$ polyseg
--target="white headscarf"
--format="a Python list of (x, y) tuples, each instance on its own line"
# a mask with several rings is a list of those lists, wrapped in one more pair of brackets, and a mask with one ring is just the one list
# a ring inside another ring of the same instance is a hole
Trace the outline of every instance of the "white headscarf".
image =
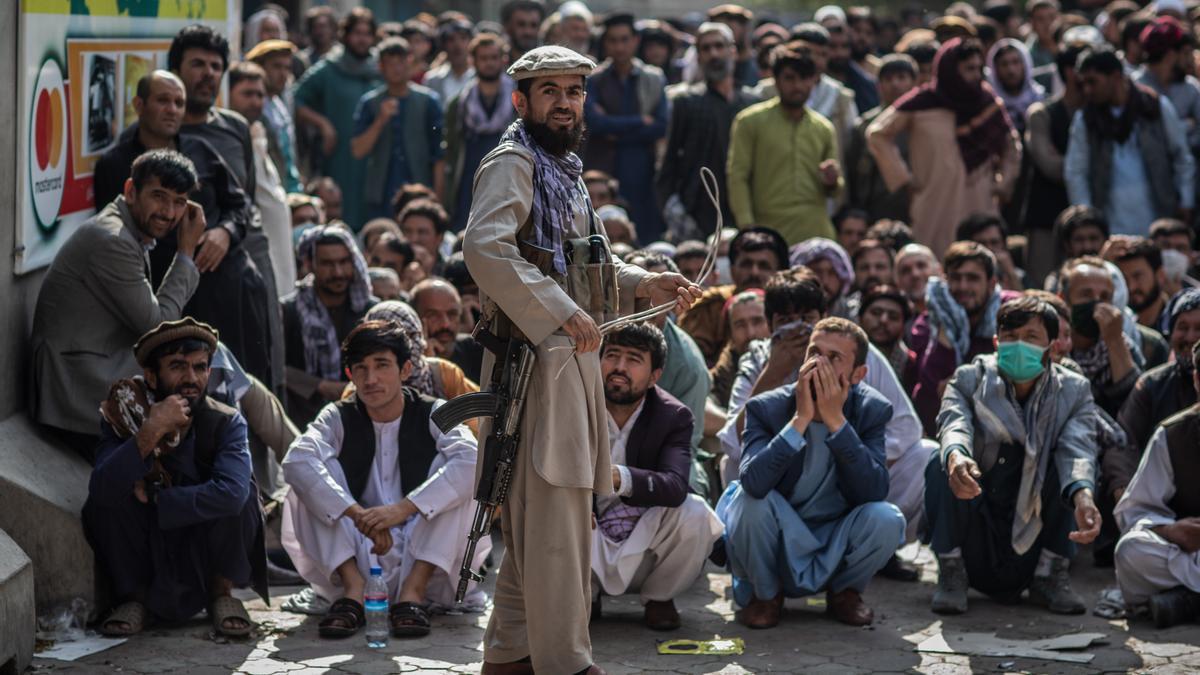
[[(1011, 118), (1022, 126), (1028, 108), (1034, 103), (1041, 101), (1045, 96), (1045, 89), (1033, 79), (1034, 66), (1030, 52), (1024, 44), (1017, 40), (1009, 38), (1005, 38), (996, 42), (987, 54), (987, 75), (989, 83), (1003, 102)], [(1012, 95), (1000, 83), (996, 72), (995, 61), (1000, 51), (1012, 47), (1021, 55), (1024, 65), (1024, 83), (1019, 93)]]

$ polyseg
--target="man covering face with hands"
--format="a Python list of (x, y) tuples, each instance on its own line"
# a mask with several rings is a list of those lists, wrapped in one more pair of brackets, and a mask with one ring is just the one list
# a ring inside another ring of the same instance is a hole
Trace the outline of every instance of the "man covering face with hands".
[(904, 539), (905, 519), (898, 508), (884, 500), (889, 490), (884, 431), (893, 408), (880, 393), (861, 383), (867, 372), (868, 338), (859, 327), (841, 318), (826, 318), (815, 324), (797, 381), (753, 398), (747, 404), (740, 480), (732, 482), (717, 507), (724, 524), (739, 622), (751, 628), (770, 628), (778, 623), (785, 597), (798, 597), (826, 590), (828, 611), (840, 622), (860, 626), (872, 623), (873, 613), (860, 597), (871, 577), (881, 569)]

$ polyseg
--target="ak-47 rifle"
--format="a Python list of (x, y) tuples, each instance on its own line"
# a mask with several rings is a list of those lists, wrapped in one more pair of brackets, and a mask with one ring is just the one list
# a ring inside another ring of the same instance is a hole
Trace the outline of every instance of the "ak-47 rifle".
[(460, 573), (455, 602), (461, 602), (471, 581), (482, 581), (484, 577), (471, 568), (478, 540), (489, 535), (496, 510), (505, 502), (515, 462), (525, 397), (536, 359), (535, 347), (526, 341), (513, 337), (504, 342), (487, 331), (476, 331), (476, 338), (498, 357), (503, 353), (505, 361), (494, 366), (489, 390), (459, 396), (441, 406), (432, 414), (432, 420), (444, 432), (472, 418), (487, 417), (493, 420), (491, 431), (485, 440), (481, 460), (481, 470), (475, 498), (478, 503)]

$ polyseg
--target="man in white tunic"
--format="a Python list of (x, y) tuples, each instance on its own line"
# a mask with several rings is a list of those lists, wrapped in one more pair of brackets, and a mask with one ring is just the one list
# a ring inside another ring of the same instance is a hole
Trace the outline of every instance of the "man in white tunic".
[[(364, 626), (362, 599), (369, 567), (381, 566), (389, 591), (391, 629), (395, 637), (428, 635), (430, 606), (453, 607), (455, 588), (473, 512), (471, 498), (476, 458), (476, 439), (464, 425), (442, 434), (429, 416), (442, 402), (401, 386), (410, 373), (413, 344), (395, 322), (366, 321), (351, 332), (343, 345), (343, 360), (357, 391), (352, 397), (327, 405), (291, 447), (283, 466), (291, 491), (284, 506), (282, 540), (298, 571), (321, 596), (335, 601), (320, 625), (321, 637), (347, 637)], [(480, 541), (473, 566), (478, 567), (491, 549), (489, 540)], [(483, 606), (482, 592), (476, 589), (468, 594), (468, 604)]]
[[(1115, 558), (1116, 575), (1126, 604), (1133, 608), (1148, 606), (1156, 627), (1163, 628), (1194, 620), (1200, 615), (1200, 492), (1195, 488), (1200, 482), (1200, 454), (1197, 450), (1197, 440), (1200, 436), (1200, 406), (1194, 405), (1165, 421), (1155, 432), (1136, 472), (1114, 513), (1123, 534), (1116, 547)], [(1194, 385), (1200, 390), (1200, 375), (1193, 374)], [(1200, 342), (1193, 349), (1193, 358), (1200, 353)]]
[(592, 532), (593, 619), (600, 613), (600, 596), (639, 592), (645, 609), (645, 624), (653, 630), (673, 630), (681, 625), (673, 599), (686, 591), (699, 575), (715, 541), (720, 538), (725, 529), (715, 513), (700, 496), (688, 493), (693, 415), (684, 404), (656, 386), (666, 360), (667, 346), (663, 333), (651, 323), (632, 324), (608, 335), (600, 352), (607, 413), (614, 494), (596, 500), (597, 527)]

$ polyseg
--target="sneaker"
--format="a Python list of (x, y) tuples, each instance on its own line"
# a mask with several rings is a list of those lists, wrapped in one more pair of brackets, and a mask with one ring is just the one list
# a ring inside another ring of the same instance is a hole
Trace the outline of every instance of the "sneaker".
[(932, 599), (931, 608), (934, 613), (951, 615), (965, 613), (968, 608), (967, 592), (968, 588), (968, 577), (965, 569), (965, 565), (961, 557), (945, 558), (939, 557), (939, 574), (937, 586)]
[(1075, 615), (1085, 613), (1087, 608), (1080, 596), (1072, 590), (1069, 577), (1069, 560), (1058, 556), (1051, 558), (1050, 573), (1046, 576), (1035, 576), (1029, 588), (1029, 599), (1032, 603), (1045, 607), (1055, 614)]
[(1154, 594), (1149, 601), (1150, 614), (1157, 628), (1166, 628), (1194, 620), (1200, 615), (1200, 594), (1181, 586)]

